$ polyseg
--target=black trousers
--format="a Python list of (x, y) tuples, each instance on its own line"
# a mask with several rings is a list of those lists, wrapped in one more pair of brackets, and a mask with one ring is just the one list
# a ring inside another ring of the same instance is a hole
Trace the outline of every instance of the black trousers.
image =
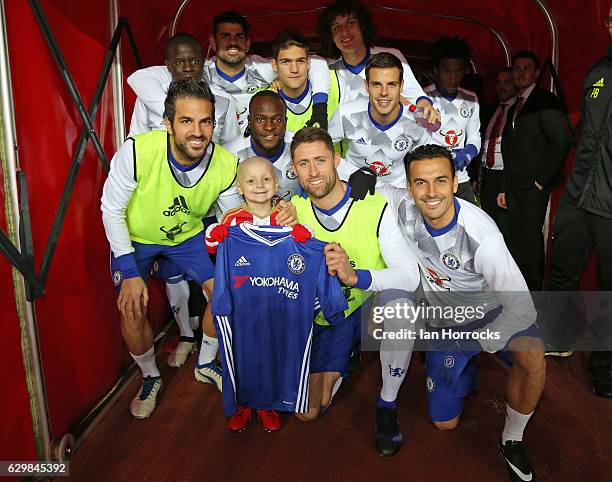
[(546, 189), (541, 191), (535, 186), (525, 189), (518, 189), (513, 186), (506, 193), (506, 202), (508, 209), (509, 232), (508, 247), (524, 277), (530, 290), (542, 290), (543, 286), (544, 264), (545, 260), (544, 249), (544, 240), (542, 230), (550, 192)]
[(594, 214), (579, 208), (564, 195), (555, 213), (553, 224), (553, 234), (551, 264), (552, 272), (550, 289), (567, 291), (578, 290), (580, 277), (585, 268), (592, 250), (596, 249), (598, 260), (598, 286), (600, 290), (612, 291), (612, 219)]
[[(612, 290), (612, 219), (597, 215), (579, 208), (564, 195), (555, 214), (553, 225), (553, 237), (551, 263), (552, 275), (550, 288), (554, 290), (571, 291), (578, 290), (580, 277), (586, 266), (591, 252), (595, 249), (597, 253), (598, 263), (598, 286), (600, 290), (608, 291)], [(600, 395), (610, 397), (612, 393), (612, 352), (607, 345), (599, 347), (595, 346), (589, 361), (589, 370), (592, 380), (594, 392)], [(610, 327), (599, 326), (597, 331), (599, 335), (604, 332), (609, 332)], [(608, 339), (605, 335), (601, 339)]]
[(508, 224), (508, 214), (506, 210), (498, 206), (497, 201), (497, 197), (501, 190), (503, 170), (494, 170), (482, 167), (482, 178), (480, 192), (481, 207), (496, 223), (506, 240), (508, 240), (509, 231)]
[(473, 204), (477, 204), (476, 203), (474, 192), (470, 182), (466, 180), (466, 182), (459, 183), (457, 193), (454, 195), (457, 197), (467, 201)]

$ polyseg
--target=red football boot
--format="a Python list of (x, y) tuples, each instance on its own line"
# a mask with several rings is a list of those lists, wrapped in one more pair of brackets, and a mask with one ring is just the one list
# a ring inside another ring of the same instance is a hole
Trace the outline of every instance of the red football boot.
[(280, 416), (277, 411), (271, 410), (265, 410), (261, 409), (257, 411), (261, 424), (266, 431), (271, 432), (278, 431), (281, 427), (281, 420)]
[(229, 430), (239, 432), (245, 429), (249, 422), (252, 414), (252, 409), (248, 407), (244, 406), (238, 406), (236, 411), (228, 420), (228, 426)]

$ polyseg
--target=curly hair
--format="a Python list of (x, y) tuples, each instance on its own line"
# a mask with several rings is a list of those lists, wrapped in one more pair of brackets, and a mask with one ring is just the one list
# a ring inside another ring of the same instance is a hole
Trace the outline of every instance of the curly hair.
[(459, 38), (458, 36), (446, 36), (437, 40), (432, 46), (431, 61), (432, 66), (438, 67), (442, 59), (464, 59), (466, 66), (469, 62), (471, 57), (471, 48), (466, 39)]
[(323, 10), (319, 16), (317, 24), (317, 31), (322, 44), (322, 54), (327, 57), (334, 58), (340, 57), (341, 53), (337, 46), (335, 45), (331, 31), (332, 22), (339, 16), (345, 16), (352, 15), (357, 19), (362, 35), (364, 43), (366, 47), (372, 47), (377, 35), (376, 27), (368, 10), (359, 0), (337, 0), (335, 3), (327, 5)]

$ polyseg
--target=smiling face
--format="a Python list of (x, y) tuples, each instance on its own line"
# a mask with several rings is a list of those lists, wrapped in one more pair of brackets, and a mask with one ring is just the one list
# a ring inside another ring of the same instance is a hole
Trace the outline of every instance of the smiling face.
[(339, 155), (330, 150), (328, 146), (322, 141), (316, 141), (314, 142), (302, 143), (295, 148), (292, 157), (294, 169), (298, 177), (300, 184), (305, 191), (314, 199), (322, 199), (329, 195), (334, 189), (338, 181), (336, 169), (340, 161)]
[(269, 161), (260, 157), (252, 157), (240, 163), (237, 176), (237, 189), (239, 193), (243, 195), (247, 203), (268, 204), (276, 193), (278, 186), (274, 165)]
[(339, 15), (331, 22), (331, 32), (333, 41), (336, 46), (343, 56), (349, 55), (354, 52), (364, 48), (364, 40), (358, 20), (352, 13), (347, 15)]
[(521, 93), (527, 89), (531, 85), (536, 82), (536, 80), (539, 75), (539, 71), (536, 67), (534, 60), (529, 58), (517, 58), (514, 62), (512, 68), (513, 68), (512, 72), (514, 83), (519, 93)]
[(246, 57), (246, 55), (250, 48), (250, 40), (245, 33), (242, 26), (236, 23), (220, 23), (218, 27), (216, 35), (211, 40), (211, 48), (216, 51), (217, 63), (224, 64), (231, 68), (243, 67)]
[(198, 161), (204, 154), (211, 140), (214, 126), (214, 111), (213, 104), (208, 100), (189, 98), (178, 98), (175, 104), (175, 115), (172, 124), (166, 116), (164, 121), (170, 136), (172, 152), (177, 162), (184, 165), (191, 165)]
[(437, 229), (447, 226), (452, 220), (455, 212), (453, 199), (458, 187), (458, 181), (451, 169), (449, 159), (442, 157), (411, 161), (409, 167), (409, 177), (408, 186), (417, 206), (428, 224)]
[(390, 122), (396, 118), (399, 112), (399, 108), (400, 97), (403, 87), (403, 81), (399, 69), (392, 67), (390, 68), (371, 68), (368, 73), (368, 78), (365, 85), (369, 96), (372, 116), (379, 122), (384, 124)]
[(272, 66), (277, 72), (278, 78), (282, 85), (283, 92), (291, 97), (297, 97), (302, 94), (307, 85), (308, 75), (308, 71), (310, 63), (308, 55), (305, 48), (293, 45), (280, 50), (277, 59), (272, 60)]
[(269, 96), (262, 96), (251, 99), (249, 118), (248, 124), (252, 139), (258, 151), (264, 155), (270, 157), (276, 154), (280, 145), (284, 138), (286, 126), (286, 117), (285, 106), (281, 99)]

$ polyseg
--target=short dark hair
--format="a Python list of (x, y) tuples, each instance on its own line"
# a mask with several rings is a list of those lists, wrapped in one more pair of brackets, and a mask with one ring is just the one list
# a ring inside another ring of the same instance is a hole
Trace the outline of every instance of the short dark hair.
[(359, 0), (337, 0), (335, 3), (327, 5), (320, 14), (317, 23), (317, 30), (322, 46), (322, 54), (327, 57), (337, 58), (342, 54), (334, 43), (331, 31), (331, 26), (336, 17), (352, 15), (357, 19), (360, 28), (364, 43), (366, 47), (372, 47), (377, 35), (376, 27), (369, 11)]
[(306, 38), (298, 31), (291, 29), (287, 29), (277, 35), (273, 41), (272, 46), (272, 57), (276, 60), (278, 60), (278, 56), (281, 50), (288, 48), (292, 46), (296, 46), (305, 49), (307, 56), (309, 52), (309, 47)]
[(176, 34), (168, 39), (165, 43), (165, 53), (166, 59), (169, 59), (170, 54), (169, 53), (171, 49), (179, 45), (186, 44), (191, 45), (197, 48), (201, 53), (202, 47), (199, 41), (195, 37), (190, 34), (183, 32)]
[(304, 127), (296, 132), (292, 141), (290, 150), (292, 159), (293, 159), (295, 150), (299, 145), (312, 143), (320, 141), (325, 143), (325, 144), (332, 154), (335, 152), (331, 136), (326, 130), (320, 128), (310, 127)]
[(214, 17), (212, 31), (214, 37), (217, 34), (219, 25), (223, 23), (229, 23), (242, 25), (241, 26), (246, 36), (248, 36), (249, 32), (249, 25), (246, 19), (246, 17), (234, 11), (226, 11)]
[(286, 112), (286, 103), (282, 96), (276, 92), (271, 90), (262, 90), (255, 93), (251, 98), (249, 102), (249, 111), (251, 110), (251, 106), (256, 99), (266, 97), (272, 98), (280, 101), (285, 108)]
[(183, 79), (171, 83), (164, 103), (165, 115), (169, 120), (171, 124), (173, 123), (176, 111), (176, 102), (178, 99), (191, 98), (210, 101), (213, 108), (213, 120), (214, 116), (215, 99), (208, 84), (202, 80), (188, 79)]
[(540, 63), (539, 59), (535, 53), (529, 50), (523, 50), (518, 52), (513, 56), (512, 61), (512, 65), (514, 65), (515, 61), (520, 58), (531, 59), (534, 63), (536, 70), (540, 68)]
[(452, 177), (455, 177), (455, 168), (451, 152), (449, 149), (443, 146), (432, 144), (427, 144), (418, 147), (405, 155), (404, 160), (407, 179), (410, 183), (410, 165), (413, 161), (417, 161), (436, 158), (445, 158), (449, 161)]
[(365, 71), (366, 80), (369, 80), (369, 73), (370, 69), (375, 68), (384, 69), (393, 68), (397, 68), (400, 73), (400, 81), (404, 80), (403, 79), (403, 75), (404, 71), (403, 66), (399, 58), (393, 54), (389, 52), (379, 52), (369, 58), (366, 64)]
[(432, 46), (431, 57), (431, 63), (433, 67), (438, 67), (442, 59), (463, 59), (467, 66), (469, 63), (471, 56), (471, 48), (466, 39), (463, 39), (457, 36), (444, 36), (436, 41)]

